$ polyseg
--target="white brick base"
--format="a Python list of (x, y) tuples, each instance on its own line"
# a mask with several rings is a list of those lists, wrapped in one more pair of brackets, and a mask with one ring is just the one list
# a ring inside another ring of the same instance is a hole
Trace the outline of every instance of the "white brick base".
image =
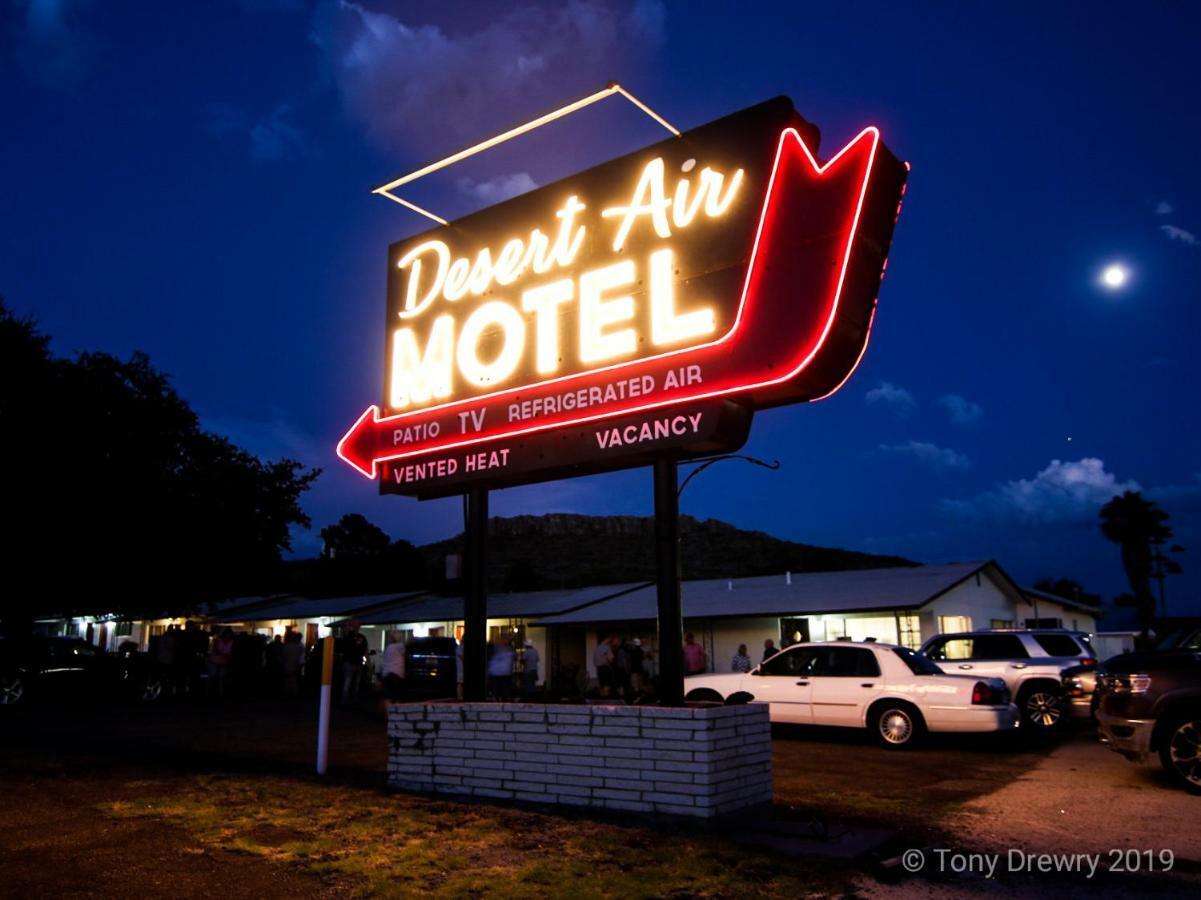
[(715, 816), (772, 800), (771, 736), (766, 703), (706, 708), (678, 708), (450, 702), (388, 705), (388, 785), (405, 790), (702, 817)]

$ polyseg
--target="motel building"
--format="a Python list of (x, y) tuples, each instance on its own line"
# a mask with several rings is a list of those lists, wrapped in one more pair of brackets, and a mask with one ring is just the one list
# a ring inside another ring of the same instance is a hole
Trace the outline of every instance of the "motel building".
[[(1019, 587), (996, 562), (987, 562), (689, 581), (682, 583), (684, 626), (705, 649), (711, 671), (728, 671), (739, 644), (746, 644), (753, 662), (758, 662), (768, 637), (779, 647), (806, 640), (867, 639), (917, 648), (935, 634), (986, 628), (1059, 627), (1095, 633), (1098, 609), (1065, 598)], [(45, 619), (38, 624), (45, 633), (82, 637), (110, 651), (129, 641), (145, 652), (155, 636), (189, 620), (212, 632), (225, 627), (270, 638), (292, 630), (301, 633), (307, 646), (357, 620), (372, 650), (381, 655), (389, 631), (399, 631), (405, 640), (441, 635), (462, 639), (463, 598), (421, 592), (326, 598), (294, 596), (249, 597), (226, 601), (202, 616), (129, 621), (110, 616)], [(657, 654), (655, 585), (651, 582), (517, 593), (494, 593), (488, 597), (488, 640), (511, 639), (518, 650), (529, 639), (540, 655), (539, 684), (557, 673), (557, 687), (572, 683), (581, 690), (596, 683), (591, 650), (608, 634), (640, 640), (649, 653), (652, 674)], [(1123, 636), (1095, 635), (1097, 654), (1103, 658), (1124, 649)]]

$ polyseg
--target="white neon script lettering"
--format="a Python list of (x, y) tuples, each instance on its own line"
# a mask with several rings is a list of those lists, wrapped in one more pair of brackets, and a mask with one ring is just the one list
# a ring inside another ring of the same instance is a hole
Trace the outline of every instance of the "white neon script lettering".
[[(404, 302), (398, 317), (405, 319), (415, 317), (425, 311), (440, 295), (452, 302), (470, 293), (476, 296), (484, 294), (494, 281), (503, 286), (511, 285), (528, 269), (539, 275), (555, 267), (567, 267), (572, 263), (584, 240), (585, 226), (576, 224), (578, 216), (586, 207), (573, 194), (556, 214), (560, 228), (552, 243), (539, 229), (534, 229), (527, 240), (513, 239), (505, 243), (493, 261), (490, 248), (484, 248), (478, 252), (473, 263), (464, 257), (452, 261), (450, 249), (445, 242), (433, 238), (411, 249), (396, 263), (399, 270), (409, 269)], [(432, 274), (427, 274), (426, 268), (432, 268)]]
[[(711, 218), (719, 217), (729, 209), (744, 177), (744, 169), (736, 170), (722, 193), (726, 176), (707, 166), (699, 172), (696, 193), (690, 197), (691, 179), (680, 177), (672, 198), (667, 196), (665, 184), (665, 166), (663, 158), (656, 158), (647, 163), (640, 176), (629, 204), (605, 209), (602, 213), (603, 218), (622, 217), (613, 244), (614, 251), (621, 251), (631, 230), (640, 217), (647, 216), (655, 232), (661, 239), (672, 237), (671, 224), (681, 229), (691, 223), (699, 211)], [(686, 173), (691, 171), (696, 161), (690, 159), (681, 167)], [(667, 214), (669, 206), (673, 210), (670, 223)]]
[[(564, 350), (560, 333), (564, 305), (577, 301), (578, 360), (589, 365), (632, 356), (637, 350), (638, 341), (636, 300), (630, 292), (637, 282), (638, 268), (632, 258), (580, 274), (577, 286), (572, 279), (562, 279), (525, 290), (519, 305), (492, 299), (473, 310), (456, 336), (454, 317), (446, 314), (434, 318), (423, 353), (413, 326), (398, 327), (393, 335), (390, 404), (395, 410), (446, 398), (453, 393), (456, 374), (464, 382), (479, 387), (498, 387), (513, 378), (532, 343), (535, 368), (540, 375), (552, 375), (563, 366)], [(674, 257), (671, 248), (661, 248), (649, 256), (650, 341), (657, 346), (673, 345), (708, 335), (717, 328), (713, 307), (701, 306), (682, 313), (677, 307), (673, 277)], [(482, 343), (491, 360), (479, 356)], [(526, 334), (531, 327), (535, 333), (531, 342)]]

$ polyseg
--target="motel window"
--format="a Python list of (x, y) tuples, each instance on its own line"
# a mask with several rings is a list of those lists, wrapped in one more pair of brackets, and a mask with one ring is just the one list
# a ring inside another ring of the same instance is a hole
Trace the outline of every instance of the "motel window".
[(938, 616), (939, 632), (946, 633), (967, 632), (972, 630), (972, 619), (968, 616)]
[(993, 629), (1009, 629), (1014, 627), (1014, 620), (1010, 619), (1003, 619), (995, 618), (990, 620), (990, 627)]
[(920, 648), (921, 644), (920, 619), (917, 614), (910, 613), (897, 615), (898, 642), (901, 646), (916, 650)]
[(1032, 629), (1050, 628), (1051, 629), (1062, 628), (1062, 619), (1058, 618), (1026, 618), (1024, 627)]
[(119, 637), (132, 635), (133, 629), (133, 622), (117, 622), (115, 625), (114, 634)]
[(766, 675), (795, 677), (809, 674), (815, 661), (815, 648), (806, 647), (781, 651), (760, 666), (760, 672)]

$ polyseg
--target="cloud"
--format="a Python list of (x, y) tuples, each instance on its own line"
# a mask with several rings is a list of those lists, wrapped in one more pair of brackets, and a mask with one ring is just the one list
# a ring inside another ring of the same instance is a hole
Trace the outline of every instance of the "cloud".
[(957, 394), (950, 394), (939, 397), (937, 402), (947, 409), (952, 422), (959, 424), (970, 424), (975, 422), (981, 417), (983, 410), (979, 404), (969, 401)]
[(1032, 478), (1011, 481), (969, 500), (943, 500), (941, 504), (944, 509), (967, 516), (1009, 519), (1046, 523), (1079, 520), (1095, 517), (1100, 507), (1114, 496), (1129, 490), (1142, 490), (1136, 481), (1119, 482), (1115, 475), (1105, 470), (1104, 462), (1097, 458), (1083, 458), (1076, 461), (1055, 460)]
[(1158, 226), (1170, 240), (1177, 240), (1185, 244), (1192, 246), (1196, 246), (1199, 242), (1197, 236), (1191, 232), (1169, 224)]
[(906, 418), (916, 409), (917, 403), (910, 392), (887, 382), (881, 382), (877, 387), (865, 392), (865, 402), (869, 405), (882, 405), (890, 410), (899, 417)]
[(939, 447), (931, 443), (912, 440), (906, 443), (891, 445), (882, 444), (877, 448), (879, 452), (891, 455), (907, 457), (937, 469), (965, 469), (971, 466), (970, 460), (964, 455), (952, 449)]
[(464, 195), (487, 205), (498, 203), (534, 189), (538, 186), (527, 172), (498, 176), (482, 182), (477, 182), (465, 177), (458, 179), (457, 186)]
[(80, 86), (98, 56), (98, 41), (82, 20), (92, 5), (92, 0), (16, 0), (18, 22), (13, 29), (15, 59), (22, 69), (32, 78), (46, 87), (61, 90), (70, 90)]
[(577, 0), (561, 5), (488, 6), (490, 14), (477, 25), (453, 31), (413, 21), (348, 0), (319, 7), (312, 29), (312, 40), (323, 52), (344, 105), (380, 146), (428, 155), (510, 125), (514, 118), (597, 89), (623, 70), (625, 62), (642, 57), (662, 39), (666, 11), (659, 0), (605, 4), (591, 0)]
[(292, 160), (312, 160), (320, 157), (320, 153), (307, 134), (294, 123), (294, 108), (289, 104), (282, 104), (256, 120), (245, 110), (232, 104), (214, 103), (206, 109), (205, 128), (210, 134), (221, 140), (232, 140), (238, 143), (244, 142), (251, 158), (256, 161), (265, 162)]
[(1175, 210), (1167, 200), (1162, 200), (1155, 206), (1155, 215), (1170, 215)]
[(250, 156), (257, 161), (308, 160), (319, 158), (320, 154), (308, 135), (293, 123), (293, 110), (290, 104), (281, 104), (254, 124), (250, 132)]

